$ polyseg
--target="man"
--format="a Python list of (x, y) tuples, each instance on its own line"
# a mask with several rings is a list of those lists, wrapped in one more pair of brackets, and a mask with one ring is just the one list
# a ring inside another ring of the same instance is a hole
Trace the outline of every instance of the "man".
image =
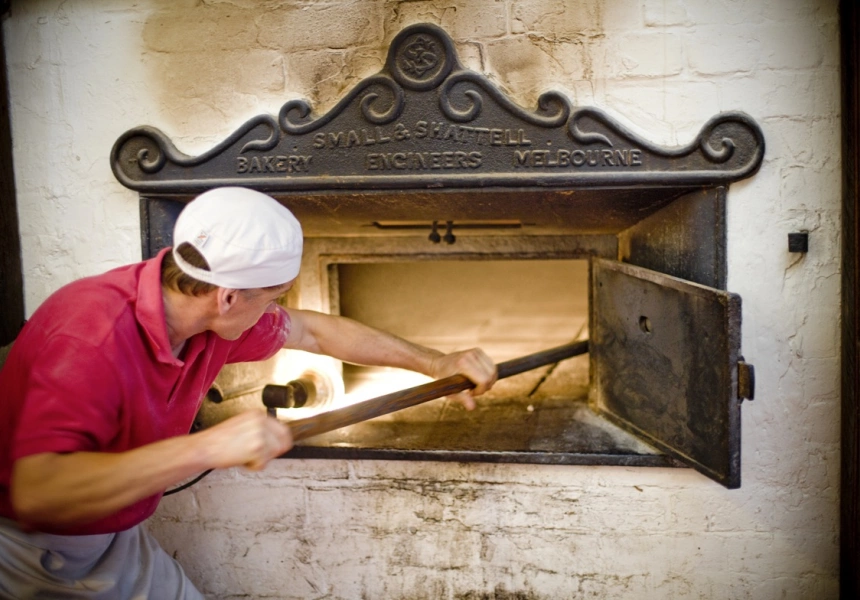
[[(202, 194), (182, 211), (174, 229), (174, 245), (153, 259), (74, 282), (50, 296), (25, 324), (0, 374), (0, 598), (54, 598), (141, 599), (202, 598), (178, 566), (139, 525), (154, 512), (165, 489), (202, 470), (240, 466), (258, 470), (293, 446), (288, 427), (260, 411), (248, 411), (194, 435), (186, 435), (207, 391), (224, 363), (267, 359), (283, 347), (330, 355), (348, 362), (406, 368), (438, 378), (461, 372), (474, 382), (476, 395), (486, 391), (497, 378), (493, 362), (479, 349), (445, 355), (342, 317), (280, 307), (275, 301), (290, 289), (298, 275), (302, 249), (302, 228), (291, 213), (271, 197), (245, 188), (219, 188)], [(470, 394), (458, 398), (468, 410), (475, 406)]]

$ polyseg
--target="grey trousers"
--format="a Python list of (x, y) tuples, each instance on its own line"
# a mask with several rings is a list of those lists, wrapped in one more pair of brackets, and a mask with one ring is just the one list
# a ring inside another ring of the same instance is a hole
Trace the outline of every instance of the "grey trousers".
[(180, 565), (163, 550), (152, 536), (140, 525), (119, 533), (79, 536), (65, 536), (23, 531), (11, 520), (0, 518), (0, 600), (68, 600), (77, 599), (100, 600), (203, 600), (203, 596), (187, 578)]

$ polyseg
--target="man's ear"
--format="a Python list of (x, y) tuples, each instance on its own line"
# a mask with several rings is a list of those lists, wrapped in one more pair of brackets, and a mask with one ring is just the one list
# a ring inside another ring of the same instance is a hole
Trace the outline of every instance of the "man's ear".
[(216, 291), (216, 302), (219, 315), (225, 315), (236, 304), (239, 295), (239, 291), (235, 289), (218, 287)]

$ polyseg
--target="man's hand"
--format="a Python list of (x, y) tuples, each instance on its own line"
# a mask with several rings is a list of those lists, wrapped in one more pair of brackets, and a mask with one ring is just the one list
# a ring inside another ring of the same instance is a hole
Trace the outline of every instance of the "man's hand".
[(251, 410), (237, 415), (195, 435), (205, 438), (200, 440), (207, 447), (216, 468), (225, 468), (242, 465), (251, 470), (262, 470), (269, 461), (283, 454), (292, 448), (293, 442), (289, 428), (274, 418), (270, 418), (262, 411)]
[(475, 384), (475, 389), (464, 391), (450, 397), (461, 405), (467, 410), (473, 410), (475, 406), (474, 396), (478, 396), (489, 390), (497, 379), (497, 370), (495, 364), (483, 350), (477, 348), (464, 351), (459, 351), (439, 356), (433, 360), (431, 376), (438, 379), (461, 373)]

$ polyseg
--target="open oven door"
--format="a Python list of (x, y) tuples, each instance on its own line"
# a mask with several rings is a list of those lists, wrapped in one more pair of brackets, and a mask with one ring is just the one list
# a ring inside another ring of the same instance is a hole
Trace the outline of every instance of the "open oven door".
[(737, 295), (625, 263), (594, 258), (591, 267), (591, 300), (590, 349), (592, 376), (591, 402), (596, 410), (618, 425), (659, 449), (729, 488), (739, 488), (741, 463), (740, 409), (743, 398), (753, 398), (753, 370), (740, 355), (741, 298)]

